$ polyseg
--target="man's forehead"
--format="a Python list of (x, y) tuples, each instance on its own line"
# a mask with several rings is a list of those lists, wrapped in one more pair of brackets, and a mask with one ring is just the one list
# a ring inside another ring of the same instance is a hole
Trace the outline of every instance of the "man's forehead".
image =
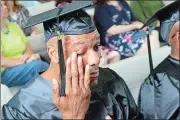
[(93, 42), (95, 40), (99, 40), (100, 36), (98, 32), (94, 32), (92, 33), (81, 35), (71, 35), (67, 36), (66, 42), (70, 42), (74, 43), (78, 42), (78, 43), (82, 44), (86, 42)]
[[(84, 44), (88, 42), (92, 42), (95, 41), (99, 42), (100, 36), (98, 32), (97, 31), (92, 33), (80, 35), (69, 35), (65, 36), (64, 42), (67, 43), (80, 44)], [(57, 44), (57, 37), (54, 37), (49, 40), (48, 41), (46, 44)]]

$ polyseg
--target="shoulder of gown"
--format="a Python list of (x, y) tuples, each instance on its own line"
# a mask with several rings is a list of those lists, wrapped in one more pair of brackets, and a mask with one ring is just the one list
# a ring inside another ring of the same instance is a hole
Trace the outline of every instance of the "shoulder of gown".
[(140, 88), (139, 96), (138, 100), (139, 116), (140, 118), (147, 119), (177, 119), (178, 117), (178, 111), (180, 110), (179, 97), (180, 91), (179, 93), (180, 86), (179, 81), (180, 76), (178, 71), (179, 71), (180, 66), (177, 65), (172, 62), (167, 58), (159, 64), (149, 76), (145, 79)]
[(102, 88), (101, 95), (103, 101), (110, 115), (114, 116), (115, 119), (132, 119), (136, 117), (137, 115), (137, 107), (133, 97), (128, 87), (123, 79), (117, 73), (112, 70), (108, 68), (103, 68), (105, 69), (101, 69), (100, 75), (100, 79), (99, 80), (105, 81)]
[(6, 119), (42, 119), (61, 118), (61, 115), (57, 109), (53, 103), (52, 105), (52, 83), (49, 81), (43, 79), (39, 76), (36, 76), (34, 79), (27, 83), (24, 87), (20, 89), (16, 95), (5, 105), (3, 107), (3, 117)]

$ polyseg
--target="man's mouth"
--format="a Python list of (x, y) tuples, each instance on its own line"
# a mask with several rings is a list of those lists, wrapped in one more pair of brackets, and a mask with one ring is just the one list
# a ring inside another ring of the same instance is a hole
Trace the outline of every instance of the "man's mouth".
[(91, 81), (97, 80), (99, 76), (99, 70), (93, 70), (95, 71), (91, 72), (90, 77)]

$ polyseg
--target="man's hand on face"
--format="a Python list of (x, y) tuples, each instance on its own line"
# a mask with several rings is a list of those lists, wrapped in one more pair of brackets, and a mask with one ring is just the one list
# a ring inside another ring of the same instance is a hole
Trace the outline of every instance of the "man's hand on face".
[(60, 86), (56, 80), (53, 80), (53, 101), (54, 103), (62, 114), (63, 115), (63, 119), (84, 119), (85, 116), (89, 106), (90, 100), (90, 94), (91, 96), (90, 87), (90, 72), (88, 64), (85, 69), (85, 73), (83, 70), (83, 64), (82, 57), (78, 57), (77, 59), (77, 54), (75, 53), (74, 52), (71, 58), (68, 58), (66, 66), (66, 88), (65, 93), (66, 91), (66, 96), (60, 96), (60, 90), (59, 86)]

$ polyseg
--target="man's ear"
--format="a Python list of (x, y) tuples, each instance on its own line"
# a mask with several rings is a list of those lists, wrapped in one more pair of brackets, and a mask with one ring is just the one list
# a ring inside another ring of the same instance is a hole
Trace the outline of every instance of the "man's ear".
[(47, 49), (48, 54), (51, 60), (51, 62), (58, 63), (59, 62), (58, 51), (56, 47), (54, 46), (48, 46)]

